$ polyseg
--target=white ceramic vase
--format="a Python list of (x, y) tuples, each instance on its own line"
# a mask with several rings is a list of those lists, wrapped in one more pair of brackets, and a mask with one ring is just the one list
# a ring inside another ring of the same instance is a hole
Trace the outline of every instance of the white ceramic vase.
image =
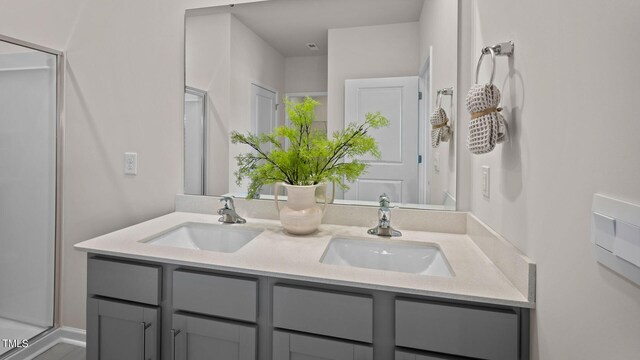
[[(284, 183), (276, 183), (274, 188), (276, 209), (278, 210), (281, 222), (284, 228), (288, 233), (296, 235), (304, 235), (313, 233), (317, 230), (322, 220), (327, 204), (326, 187), (325, 183), (307, 186), (291, 185)], [(278, 194), (281, 186), (285, 188), (287, 192), (287, 200), (285, 205), (281, 207), (278, 200)], [(325, 193), (324, 202), (321, 206), (316, 203), (316, 189), (323, 188)]]

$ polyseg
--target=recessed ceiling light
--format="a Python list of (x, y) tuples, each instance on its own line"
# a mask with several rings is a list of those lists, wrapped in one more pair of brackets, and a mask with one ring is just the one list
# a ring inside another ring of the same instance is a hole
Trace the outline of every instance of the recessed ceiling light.
[(307, 43), (306, 45), (308, 49), (309, 49), (313, 51), (319, 51), (319, 50), (318, 46), (314, 43)]

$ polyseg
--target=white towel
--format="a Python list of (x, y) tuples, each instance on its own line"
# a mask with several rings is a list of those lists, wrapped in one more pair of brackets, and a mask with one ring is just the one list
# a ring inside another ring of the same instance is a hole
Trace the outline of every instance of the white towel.
[(466, 102), (466, 108), (472, 115), (469, 125), (469, 135), (467, 141), (467, 146), (470, 151), (475, 154), (481, 154), (489, 152), (493, 150), (496, 144), (506, 141), (506, 126), (504, 118), (499, 112), (501, 110), (498, 106), (500, 102), (500, 92), (498, 88), (492, 84), (477, 85), (472, 86), (467, 95)]
[(432, 143), (432, 147), (437, 148), (440, 144), (440, 142), (447, 142), (451, 137), (452, 132), (451, 128), (448, 124), (449, 120), (444, 109), (438, 107), (430, 117), (430, 122), (432, 126), (431, 135)]

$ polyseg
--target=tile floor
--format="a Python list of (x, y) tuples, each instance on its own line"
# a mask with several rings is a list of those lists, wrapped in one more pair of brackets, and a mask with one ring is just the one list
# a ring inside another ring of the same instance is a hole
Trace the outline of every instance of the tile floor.
[[(37, 335), (46, 330), (46, 328), (27, 324), (3, 318), (0, 318), (0, 339), (14, 339), (18, 340), (25, 339), (29, 339)], [(5, 347), (3, 343), (0, 342), (0, 355), (12, 349)]]
[(54, 346), (43, 353), (34, 358), (34, 360), (86, 360), (86, 353), (85, 348), (72, 345), (64, 343), (59, 343)]

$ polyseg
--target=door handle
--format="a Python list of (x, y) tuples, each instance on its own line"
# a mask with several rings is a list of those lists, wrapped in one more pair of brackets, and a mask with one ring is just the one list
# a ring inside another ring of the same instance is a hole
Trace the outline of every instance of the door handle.
[(142, 342), (142, 360), (146, 360), (146, 331), (150, 326), (151, 328), (151, 323), (141, 322), (140, 325), (141, 325), (142, 337), (143, 341)]
[(175, 360), (176, 339), (176, 336), (181, 333), (181, 330), (172, 329), (170, 330), (172, 341), (172, 347), (171, 352), (172, 350), (171, 360)]

